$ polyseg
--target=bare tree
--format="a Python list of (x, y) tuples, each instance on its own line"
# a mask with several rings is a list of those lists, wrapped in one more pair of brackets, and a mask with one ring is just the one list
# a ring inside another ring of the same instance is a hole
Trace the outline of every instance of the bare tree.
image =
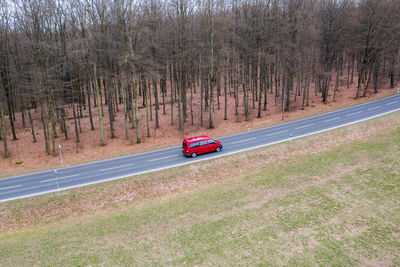
[[(192, 125), (210, 128), (218, 127), (215, 118), (221, 111), (224, 119), (251, 120), (253, 116), (261, 117), (270, 104), (282, 110), (282, 120), (286, 111), (294, 109), (294, 103), (300, 100), (302, 109), (310, 105), (310, 89), (314, 85), (315, 90), (311, 93), (326, 103), (331, 94), (336, 101), (342, 74), (346, 75), (348, 89), (354, 78), (358, 79), (357, 97), (366, 96), (373, 84), (373, 92), (378, 92), (380, 84), (387, 81), (393, 88), (396, 84), (399, 56), (400, 4), (398, 0), (240, 0), (152, 0), (148, 1), (122, 0), (24, 0), (1, 1), (0, 34), (0, 70), (2, 103), (1, 141), (7, 140), (7, 129), (15, 140), (21, 125), (26, 128), (25, 116), (29, 118), (33, 142), (36, 142), (35, 127), (43, 128), (43, 143), (47, 153), (55, 155), (55, 141), (60, 131), (68, 140), (68, 114), (74, 117), (75, 142), (84, 142), (80, 137), (82, 131), (81, 118), (88, 113), (91, 130), (96, 129), (92, 111), (98, 109), (99, 131), (102, 145), (119, 130), (116, 122), (122, 111), (125, 139), (129, 138), (129, 122), (136, 132), (136, 143), (142, 142), (141, 132), (164, 127), (162, 116), (169, 113), (171, 126), (178, 120), (177, 127), (183, 134), (189, 111)], [(32, 110), (39, 111), (39, 124), (33, 118)], [(140, 112), (146, 121), (141, 123), (139, 103), (147, 107)], [(220, 97), (224, 93), (224, 109), (220, 111)], [(229, 115), (229, 105), (234, 106), (235, 118)], [(104, 129), (104, 116), (108, 116), (109, 128)], [(110, 130), (110, 135), (106, 138), (104, 130)], [(163, 113), (159, 114), (162, 103)]]

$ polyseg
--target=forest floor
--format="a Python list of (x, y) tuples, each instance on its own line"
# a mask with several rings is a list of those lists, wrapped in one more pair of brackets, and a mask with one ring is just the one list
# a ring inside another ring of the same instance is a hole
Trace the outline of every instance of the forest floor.
[[(267, 110), (262, 112), (262, 117), (257, 119), (257, 100), (253, 110), (251, 95), (249, 100), (250, 114), (247, 122), (245, 120), (241, 95), (239, 105), (239, 115), (235, 116), (233, 96), (228, 97), (228, 120), (224, 120), (224, 101), (223, 90), (220, 99), (220, 110), (215, 102), (215, 129), (208, 129), (209, 113), (204, 111), (203, 118), (203, 126), (200, 126), (200, 110), (199, 89), (193, 97), (193, 109), (194, 125), (191, 124), (190, 106), (188, 106), (188, 114), (184, 133), (178, 131), (178, 122), (177, 105), (174, 106), (174, 126), (171, 122), (169, 93), (166, 98), (166, 115), (162, 115), (162, 105), (160, 105), (160, 129), (155, 129), (155, 114), (153, 102), (152, 120), (150, 124), (150, 137), (146, 137), (146, 108), (140, 105), (140, 128), (142, 143), (136, 144), (136, 130), (129, 128), (129, 138), (125, 140), (123, 105), (120, 106), (114, 124), (116, 138), (110, 139), (110, 126), (108, 116), (107, 106), (104, 106), (105, 112), (103, 119), (107, 146), (100, 146), (100, 135), (97, 112), (97, 108), (92, 109), (95, 130), (91, 132), (88, 110), (83, 110), (83, 117), (80, 121), (82, 131), (79, 135), (80, 143), (75, 142), (74, 122), (71, 109), (66, 112), (69, 140), (65, 140), (64, 135), (57, 128), (58, 136), (55, 140), (57, 156), (48, 155), (45, 151), (43, 132), (40, 120), (40, 111), (32, 111), (36, 134), (38, 142), (34, 143), (28, 121), (26, 118), (26, 129), (22, 128), (21, 114), (16, 114), (16, 133), (18, 140), (12, 142), (11, 127), (7, 126), (8, 134), (9, 158), (0, 157), (0, 177), (6, 177), (14, 175), (53, 168), (61, 167), (60, 159), (58, 153), (58, 145), (62, 145), (63, 161), (65, 166), (151, 150), (180, 144), (183, 138), (199, 135), (208, 135), (216, 138), (221, 136), (233, 134), (310, 116), (384, 97), (396, 93), (396, 89), (389, 89), (389, 85), (382, 85), (379, 93), (374, 94), (370, 88), (366, 97), (354, 99), (357, 90), (355, 82), (349, 89), (342, 85), (336, 93), (336, 101), (333, 103), (333, 90), (331, 90), (328, 104), (322, 103), (320, 94), (315, 95), (314, 90), (310, 88), (310, 105), (301, 111), (301, 97), (292, 95), (290, 111), (284, 113), (284, 122), (282, 118), (281, 98), (277, 98), (276, 106), (273, 93), (268, 95), (268, 101)], [(4, 156), (4, 147), (0, 145), (0, 154)]]
[(400, 220), (400, 166), (398, 162), (400, 155), (400, 112), (391, 114), (327, 132), (279, 144), (225, 157), (129, 178), (65, 191), (60, 196), (54, 193), (30, 198), (0, 203), (0, 265), (8, 266), (27, 265), (49, 265), (54, 266), (77, 265), (200, 265), (204, 266), (227, 265), (284, 265), (395, 266), (400, 264), (399, 224)]

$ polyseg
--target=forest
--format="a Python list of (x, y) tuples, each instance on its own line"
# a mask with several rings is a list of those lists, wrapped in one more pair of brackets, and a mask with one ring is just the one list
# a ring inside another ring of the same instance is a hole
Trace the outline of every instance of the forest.
[[(358, 86), (353, 98), (365, 97), (369, 88), (377, 93), (384, 82), (393, 88), (399, 82), (400, 36), (400, 0), (22, 0), (0, 0), (0, 139), (4, 146), (4, 157), (9, 157), (8, 141), (17, 140), (16, 120), (32, 134), (32, 142), (37, 142), (37, 132), (41, 131), (43, 150), (49, 155), (57, 155), (56, 138), (70, 139), (79, 144), (82, 131), (80, 121), (86, 113), (92, 130), (98, 137), (98, 145), (104, 146), (115, 136), (117, 115), (123, 118), (123, 138), (134, 138), (136, 143), (153, 134), (154, 129), (165, 127), (166, 120), (182, 133), (189, 124), (211, 129), (216, 127), (215, 113), (223, 114), (224, 120), (234, 120), (239, 113), (246, 121), (250, 113), (259, 117), (265, 116), (269, 105), (279, 106), (283, 114), (293, 108), (293, 101), (300, 103), (298, 108), (305, 109), (309, 106), (310, 95), (316, 94), (323, 103), (334, 102), (339, 86), (350, 87), (351, 83)], [(160, 116), (168, 116), (162, 125)], [(73, 127), (67, 127), (67, 121), (73, 121)], [(38, 116), (37, 124), (33, 119), (34, 115)]]

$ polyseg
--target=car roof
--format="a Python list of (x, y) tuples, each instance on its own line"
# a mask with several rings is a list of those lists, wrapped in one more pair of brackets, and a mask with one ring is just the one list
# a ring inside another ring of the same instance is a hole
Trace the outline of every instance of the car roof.
[(210, 137), (206, 136), (196, 136), (198, 137), (193, 137), (185, 139), (184, 138), (184, 142), (185, 142), (189, 143), (199, 141), (212, 139)]

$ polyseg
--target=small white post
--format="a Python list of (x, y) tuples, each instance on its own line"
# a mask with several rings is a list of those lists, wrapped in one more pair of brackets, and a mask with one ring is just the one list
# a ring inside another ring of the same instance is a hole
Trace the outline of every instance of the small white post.
[(63, 167), (63, 163), (62, 152), (62, 148), (60, 143), (58, 147), (59, 147), (60, 158), (61, 164), (62, 168)]
[(291, 142), (292, 136), (292, 132), (290, 130), (289, 132), (289, 142)]

